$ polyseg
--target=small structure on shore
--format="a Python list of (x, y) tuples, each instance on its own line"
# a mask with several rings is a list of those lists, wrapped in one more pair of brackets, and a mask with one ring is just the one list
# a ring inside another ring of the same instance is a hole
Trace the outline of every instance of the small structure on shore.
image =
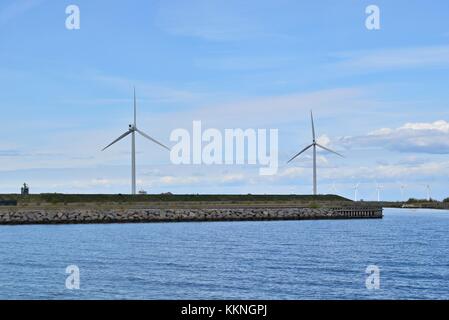
[(21, 188), (21, 195), (29, 195), (29, 188), (27, 184), (25, 182)]

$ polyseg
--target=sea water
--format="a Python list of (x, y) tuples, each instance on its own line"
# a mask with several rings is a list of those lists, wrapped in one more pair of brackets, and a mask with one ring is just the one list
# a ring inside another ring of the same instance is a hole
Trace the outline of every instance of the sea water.
[[(292, 221), (155, 223), (123, 224), (0, 226), (0, 299), (449, 299), (449, 212), (432, 210), (385, 209), (384, 219)], [(75, 276), (66, 267), (74, 265), (80, 274), (74, 274), (79, 281), (79, 290), (67, 285), (67, 278)], [(380, 273), (372, 274), (367, 266), (375, 266)], [(372, 276), (377, 276), (377, 283), (370, 280)]]

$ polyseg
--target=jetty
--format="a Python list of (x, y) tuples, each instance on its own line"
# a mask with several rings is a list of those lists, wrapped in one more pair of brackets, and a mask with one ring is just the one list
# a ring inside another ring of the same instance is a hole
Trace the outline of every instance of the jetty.
[(355, 202), (333, 195), (313, 196), (281, 195), (148, 195), (129, 196), (125, 195), (72, 195), (46, 194), (44, 195), (27, 195), (26, 197), (0, 196), (6, 205), (0, 206), (0, 225), (41, 224), (110, 223), (217, 221), (249, 221), (282, 220), (348, 219), (379, 219), (383, 217), (383, 207)]

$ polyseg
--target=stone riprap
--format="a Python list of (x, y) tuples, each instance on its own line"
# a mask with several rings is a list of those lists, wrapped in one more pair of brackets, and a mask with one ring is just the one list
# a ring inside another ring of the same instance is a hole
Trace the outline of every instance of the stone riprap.
[(382, 207), (364, 207), (346, 208), (341, 208), (244, 208), (190, 209), (186, 208), (178, 209), (147, 209), (143, 208), (133, 209), (78, 209), (72, 208), (54, 209), (4, 208), (0, 209), (0, 225), (11, 224), (57, 224), (90, 223), (119, 223), (142, 222), (168, 222), (191, 221), (240, 221), (263, 220), (300, 220), (323, 219), (349, 219), (372, 218), (383, 218)]

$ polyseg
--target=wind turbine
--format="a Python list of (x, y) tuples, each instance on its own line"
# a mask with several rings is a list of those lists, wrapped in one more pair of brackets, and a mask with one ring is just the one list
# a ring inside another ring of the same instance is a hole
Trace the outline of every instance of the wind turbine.
[(404, 194), (405, 188), (408, 186), (402, 183), (400, 184), (401, 196), (401, 197), (403, 201), (405, 200), (404, 198)]
[(427, 197), (428, 201), (431, 201), (431, 189), (430, 185), (427, 184), (426, 186), (427, 192)]
[(384, 188), (383, 185), (381, 185), (376, 182), (377, 196), (377, 201), (380, 202), (380, 193), (383, 188)]
[(357, 183), (354, 187), (354, 201), (357, 202), (358, 200), (357, 195), (358, 197), (358, 190), (360, 183)]
[(128, 130), (111, 143), (101, 150), (103, 151), (114, 144), (127, 136), (131, 134), (132, 138), (131, 143), (131, 178), (132, 194), (135, 195), (136, 193), (136, 159), (135, 142), (135, 138), (136, 132), (138, 133), (147, 139), (159, 145), (168, 150), (170, 150), (170, 148), (159, 142), (142, 131), (137, 128), (137, 121), (136, 108), (137, 110), (136, 101), (136, 93), (134, 87), (134, 120), (133, 124), (129, 124)]
[(332, 191), (334, 195), (337, 195), (337, 190), (335, 182), (332, 184)]
[(321, 145), (316, 142), (316, 137), (315, 132), (313, 114), (311, 110), (311, 116), (312, 132), (313, 142), (291, 158), (287, 163), (289, 163), (307, 150), (312, 147), (313, 149), (313, 195), (317, 195), (317, 168), (316, 153), (317, 147), (319, 147), (327, 151), (335, 154), (341, 157), (343, 157), (342, 155), (328, 148)]

